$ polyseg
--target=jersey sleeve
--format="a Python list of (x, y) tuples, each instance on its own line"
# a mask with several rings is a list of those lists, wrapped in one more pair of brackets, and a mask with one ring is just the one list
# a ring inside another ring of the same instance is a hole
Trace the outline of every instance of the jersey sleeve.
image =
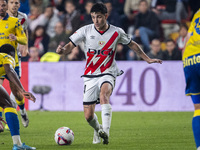
[(3, 62), (2, 63), (3, 65), (8, 64), (12, 65), (13, 68), (15, 68), (15, 63), (13, 58), (11, 57), (13, 56), (5, 55), (3, 58)]
[(28, 44), (27, 43), (27, 38), (23, 29), (20, 22), (19, 23), (19, 19), (15, 24), (15, 29), (17, 40), (18, 43), (24, 45)]
[(28, 18), (26, 14), (24, 14), (24, 20), (25, 18), (24, 26), (24, 30), (28, 30)]
[(189, 28), (188, 33), (192, 33), (195, 28), (195, 20), (199, 17), (200, 17), (198, 14), (199, 14), (199, 11), (197, 11), (194, 16), (191, 23)]
[(77, 44), (78, 44), (84, 40), (85, 36), (85, 27), (83, 27), (79, 29), (75, 32), (69, 37), (70, 41), (75, 45), (73, 46), (77, 46)]
[(125, 44), (123, 45), (128, 45), (131, 41), (132, 40), (130, 35), (126, 34), (123, 29), (119, 28), (117, 29), (119, 29), (119, 33), (120, 37), (118, 43)]

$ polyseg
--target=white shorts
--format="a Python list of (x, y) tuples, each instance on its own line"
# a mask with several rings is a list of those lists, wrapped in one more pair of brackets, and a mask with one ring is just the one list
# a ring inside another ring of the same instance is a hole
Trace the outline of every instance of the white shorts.
[(100, 102), (100, 98), (99, 100), (101, 86), (105, 83), (110, 83), (112, 86), (114, 90), (115, 84), (115, 78), (113, 76), (109, 75), (104, 75), (104, 76), (92, 78), (84, 77), (84, 90), (83, 101), (83, 105), (88, 105), (96, 103), (99, 103)]

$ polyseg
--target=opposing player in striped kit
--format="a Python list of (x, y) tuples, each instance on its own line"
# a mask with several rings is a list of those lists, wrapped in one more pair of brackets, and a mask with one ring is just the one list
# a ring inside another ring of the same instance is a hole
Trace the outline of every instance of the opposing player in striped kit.
[[(77, 30), (74, 34), (70, 36), (70, 42), (63, 47), (58, 45), (57, 53), (65, 55), (69, 54), (73, 48), (79, 44), (80, 42), (84, 42), (84, 49), (86, 57), (86, 65), (84, 75), (82, 76), (84, 79), (84, 93), (83, 102), (85, 119), (94, 129), (93, 145), (101, 142), (101, 137), (103, 140), (103, 144), (109, 144), (109, 132), (111, 124), (112, 113), (112, 109), (109, 100), (115, 85), (115, 81), (116, 77), (124, 73), (118, 69), (115, 61), (116, 49), (117, 44), (120, 43), (127, 45), (133, 50), (142, 58), (149, 63), (162, 63), (162, 61), (158, 59), (150, 59), (143, 51), (138, 45), (138, 44), (131, 40), (131, 37), (126, 34), (122, 29), (112, 25), (109, 25), (106, 20), (108, 16), (106, 6), (102, 3), (96, 3), (91, 10), (91, 16), (94, 24), (87, 25)], [(101, 116), (102, 118), (102, 125), (99, 124), (98, 119), (95, 113), (95, 105), (100, 102), (102, 110)]]

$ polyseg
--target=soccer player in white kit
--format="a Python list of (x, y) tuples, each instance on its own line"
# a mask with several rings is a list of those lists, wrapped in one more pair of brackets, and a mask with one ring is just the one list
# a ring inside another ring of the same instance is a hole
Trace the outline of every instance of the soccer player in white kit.
[[(162, 63), (162, 61), (158, 59), (150, 59), (143, 51), (138, 44), (131, 40), (131, 37), (126, 34), (121, 28), (108, 24), (106, 20), (108, 16), (106, 6), (102, 3), (96, 3), (91, 10), (91, 16), (94, 24), (87, 25), (77, 30), (74, 34), (70, 36), (70, 42), (63, 47), (59, 45), (56, 51), (59, 54), (68, 55), (71, 51), (71, 50), (81, 42), (84, 42), (84, 49), (86, 57), (86, 63), (84, 75), (82, 76), (84, 79), (84, 93), (83, 102), (85, 119), (94, 129), (93, 145), (101, 142), (101, 137), (103, 140), (103, 144), (107, 144), (110, 142), (108, 141), (110, 126), (111, 126), (112, 110), (109, 100), (115, 85), (115, 78), (123, 73), (123, 72), (118, 69), (115, 61), (116, 49), (117, 44), (120, 43), (127, 45), (133, 50), (142, 58), (149, 63)], [(98, 119), (95, 113), (95, 104), (100, 102), (102, 110), (101, 114), (102, 120), (102, 125), (99, 124)]]
[[(9, 15), (10, 16), (18, 18), (21, 24), (28, 39), (28, 24), (27, 15), (19, 11), (18, 10), (20, 6), (20, 0), (9, 0), (7, 1), (8, 5), (8, 9), (7, 12)], [(28, 126), (29, 122), (28, 116), (26, 110), (24, 106), (24, 99), (20, 100), (21, 99), (16, 99), (12, 92), (11, 91), (11, 96), (10, 94), (11, 99), (15, 102), (16, 101), (19, 106), (20, 109), (21, 119), (23, 126), (26, 127)], [(26, 56), (28, 53), (28, 44), (26, 45), (22, 45), (18, 44), (18, 49), (17, 47), (18, 52), (19, 62), (19, 67), (15, 69), (17, 73), (19, 78), (21, 78), (21, 55), (24, 56)], [(0, 80), (1, 84), (3, 83), (3, 79)], [(5, 126), (6, 129), (9, 129), (7, 128), (9, 127)], [(1, 111), (2, 111), (1, 107), (0, 110)]]

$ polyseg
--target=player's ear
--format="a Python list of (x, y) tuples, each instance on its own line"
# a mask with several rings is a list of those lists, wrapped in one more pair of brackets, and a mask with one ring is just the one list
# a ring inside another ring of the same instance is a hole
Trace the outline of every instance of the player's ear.
[(108, 13), (106, 13), (105, 15), (106, 21), (108, 17)]

